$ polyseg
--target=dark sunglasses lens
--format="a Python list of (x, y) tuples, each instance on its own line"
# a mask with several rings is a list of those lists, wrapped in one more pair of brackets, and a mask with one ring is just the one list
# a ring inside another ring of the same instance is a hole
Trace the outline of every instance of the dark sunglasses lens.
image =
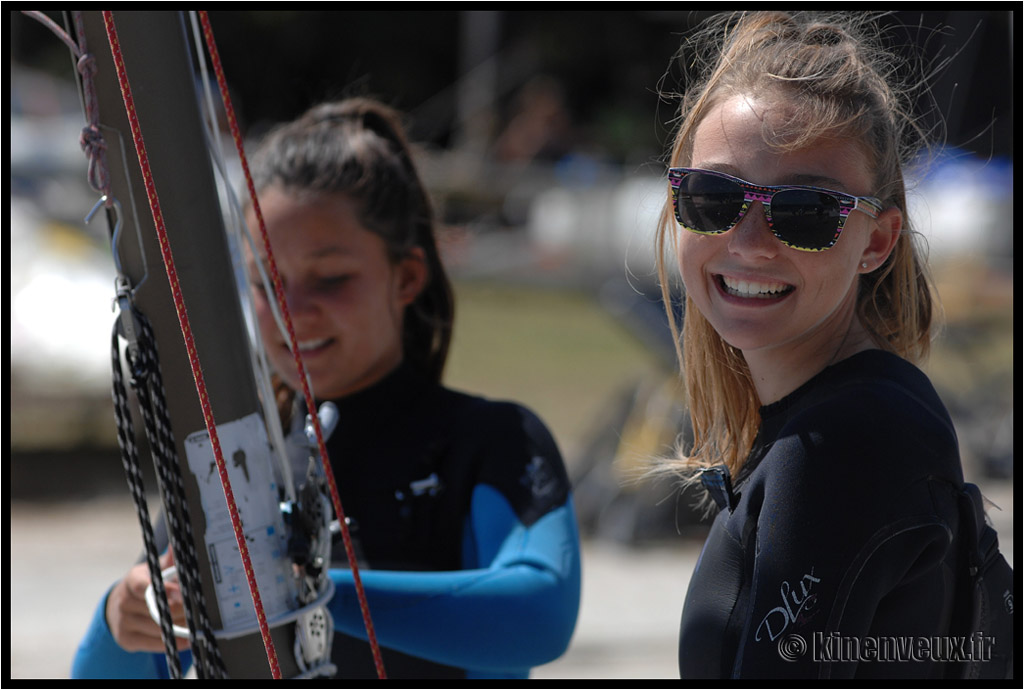
[(733, 182), (713, 175), (696, 172), (687, 174), (680, 183), (677, 210), (677, 220), (687, 228), (701, 232), (711, 233), (720, 232), (728, 228), (737, 217), (742, 209), (744, 201), (744, 191)]
[(829, 246), (835, 236), (841, 218), (839, 202), (834, 196), (809, 190), (786, 190), (775, 194), (771, 201), (771, 212), (773, 228), (786, 242), (795, 247), (811, 249), (821, 249)]

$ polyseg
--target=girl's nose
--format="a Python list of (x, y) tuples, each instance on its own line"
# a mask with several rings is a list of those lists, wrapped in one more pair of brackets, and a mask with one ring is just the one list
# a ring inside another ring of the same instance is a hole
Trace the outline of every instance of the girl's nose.
[(309, 290), (300, 285), (292, 284), (286, 284), (284, 288), (284, 294), (290, 314), (296, 317), (306, 316), (312, 313), (315, 308), (315, 303)]
[(749, 259), (764, 259), (774, 257), (778, 252), (780, 244), (772, 233), (767, 220), (764, 207), (760, 200), (752, 203), (739, 223), (727, 233), (729, 240), (729, 249), (731, 253)]

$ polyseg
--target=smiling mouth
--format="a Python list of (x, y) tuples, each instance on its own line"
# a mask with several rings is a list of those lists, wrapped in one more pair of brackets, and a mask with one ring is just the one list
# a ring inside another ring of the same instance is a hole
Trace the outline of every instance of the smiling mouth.
[(331, 338), (324, 338), (322, 339), (303, 341), (297, 343), (300, 354), (305, 354), (318, 351), (333, 341)]
[(782, 283), (736, 280), (719, 275), (716, 276), (720, 289), (726, 294), (731, 296), (749, 299), (761, 299), (765, 300), (782, 298), (792, 292), (795, 288), (790, 285)]

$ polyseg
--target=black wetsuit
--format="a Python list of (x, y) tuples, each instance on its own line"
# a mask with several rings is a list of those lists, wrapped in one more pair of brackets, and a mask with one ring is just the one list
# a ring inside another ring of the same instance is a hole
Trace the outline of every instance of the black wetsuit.
[[(388, 678), (488, 677), (526, 678), (531, 667), (556, 659), (567, 647), (576, 622), (580, 593), (579, 543), (568, 478), (555, 442), (542, 422), (522, 406), (459, 393), (426, 381), (408, 366), (401, 366), (372, 387), (336, 402), (340, 422), (326, 444), (350, 529), (370, 610)], [(376, 678), (376, 673), (349, 565), (335, 561), (329, 573), (336, 590), (329, 604), (335, 627), (333, 658), (341, 678)], [(125, 652), (114, 640), (105, 621), (103, 597), (71, 667), (73, 678), (167, 678), (163, 654)], [(345, 558), (340, 541), (331, 553)]]
[(681, 622), (679, 662), (682, 678), (753, 678), (942, 677), (947, 667), (938, 637), (950, 634), (958, 567), (956, 491), (963, 483), (957, 440), (949, 416), (926, 376), (904, 360), (882, 351), (866, 351), (828, 368), (787, 397), (761, 409), (762, 425), (750, 457), (731, 485), (713, 471), (703, 477), (720, 507), (689, 586)]

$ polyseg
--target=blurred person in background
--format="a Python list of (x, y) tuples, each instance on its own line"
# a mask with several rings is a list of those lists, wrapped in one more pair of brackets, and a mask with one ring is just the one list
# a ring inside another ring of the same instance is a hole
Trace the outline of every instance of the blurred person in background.
[[(454, 297), (436, 246), (434, 214), (396, 111), (368, 98), (322, 104), (268, 134), (252, 159), (262, 213), (295, 327), (296, 337), (318, 406), (326, 400), (336, 404), (340, 420), (326, 443), (356, 551), (388, 678), (528, 677), (530, 667), (552, 661), (565, 651), (575, 626), (580, 596), (579, 541), (568, 479), (558, 448), (543, 422), (520, 404), (488, 400), (451, 390), (441, 384), (454, 318)], [(150, 573), (141, 562), (105, 595), (73, 663), (72, 677), (167, 677), (161, 634), (143, 600)], [(341, 678), (377, 677), (350, 569), (339, 543), (330, 575), (337, 589), (329, 607), (334, 619), (333, 659)], [(278, 404), (286, 428), (301, 429), (307, 414), (288, 338), (277, 328), (267, 288), (255, 287), (254, 304), (262, 338), (277, 378)], [(253, 285), (262, 286), (256, 264), (269, 258), (249, 254), (248, 265)], [(180, 606), (181, 591), (169, 583), (169, 597)], [(305, 462), (294, 468), (297, 479), (306, 474)], [(250, 227), (257, 220), (249, 208)]]

